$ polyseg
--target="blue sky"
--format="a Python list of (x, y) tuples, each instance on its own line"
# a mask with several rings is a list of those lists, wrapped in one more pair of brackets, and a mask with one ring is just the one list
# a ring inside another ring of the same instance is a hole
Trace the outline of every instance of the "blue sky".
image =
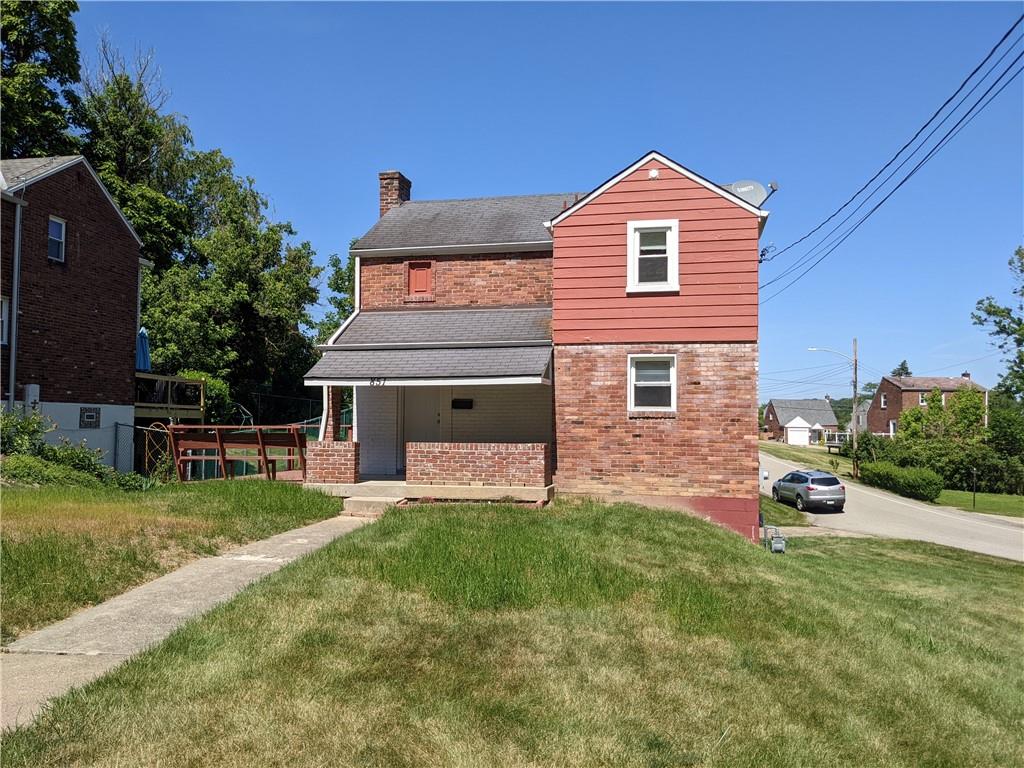
[[(832, 212), (899, 148), (961, 82), (1020, 13), (1021, 3), (795, 4), (548, 4), (116, 3), (84, 2), (76, 18), (83, 61), (88, 66), (104, 29), (123, 52), (153, 48), (172, 97), (168, 108), (187, 116), (199, 148), (222, 148), (271, 200), (273, 217), (291, 222), (324, 259), (372, 226), (377, 214), (377, 171), (397, 167), (413, 180), (413, 196), (420, 199), (588, 190), (650, 149), (657, 149), (715, 182), (746, 178), (780, 182), (762, 244), (787, 245)], [(993, 385), (1002, 367), (985, 334), (969, 322), (975, 300), (989, 293), (1009, 299), (1008, 257), (1024, 237), (1024, 94), (1021, 77), (831, 256), (793, 288), (761, 307), (761, 397), (847, 395), (849, 378), (840, 358), (805, 351), (812, 345), (848, 350), (855, 334), (859, 340), (863, 379), (876, 379), (906, 357), (916, 374), (955, 375), (967, 367), (982, 384)], [(771, 278), (804, 252), (798, 247), (762, 268), (762, 279)]]

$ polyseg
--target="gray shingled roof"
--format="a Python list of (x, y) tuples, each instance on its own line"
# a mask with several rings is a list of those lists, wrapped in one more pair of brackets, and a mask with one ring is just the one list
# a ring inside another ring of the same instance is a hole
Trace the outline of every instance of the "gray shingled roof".
[(334, 346), (369, 345), (373, 346), (430, 343), (447, 344), (465, 342), (506, 342), (551, 340), (551, 310), (549, 306), (508, 309), (413, 310), (405, 311), (372, 311), (360, 312), (335, 342)]
[(67, 156), (37, 157), (32, 158), (0, 160), (0, 169), (4, 182), (4, 188), (17, 187), (55, 169), (82, 159), (81, 155)]
[(441, 378), (531, 377), (543, 376), (546, 372), (551, 358), (551, 348), (546, 346), (526, 347), (474, 347), (452, 348), (360, 350), (325, 350), (322, 358), (306, 375), (307, 380), (330, 379), (342, 380), (376, 378), (396, 379)]
[(306, 375), (307, 380), (332, 379), (345, 380), (375, 378), (400, 379), (436, 378), (533, 377), (546, 375), (551, 356), (551, 307), (524, 307), (511, 309), (486, 309), (375, 311), (359, 312), (333, 345), (324, 348), (323, 357)]
[(551, 245), (551, 235), (542, 225), (572, 203), (581, 193), (553, 194), (444, 200), (410, 201), (390, 210), (361, 238), (352, 247), (353, 251), (405, 248), (430, 248), (465, 245), (486, 245), (542, 243), (535, 248), (542, 249)]
[(768, 404), (773, 405), (779, 425), (784, 426), (797, 417), (801, 417), (812, 426), (817, 423), (825, 427), (839, 425), (829, 402), (823, 399), (801, 399), (795, 400), (771, 399)]
[(904, 377), (886, 376), (882, 380), (888, 380), (902, 390), (911, 391), (931, 391), (938, 389), (945, 391), (953, 391), (960, 388), (971, 388), (983, 391), (987, 389), (968, 378), (959, 376), (955, 377), (935, 377), (913, 376)]

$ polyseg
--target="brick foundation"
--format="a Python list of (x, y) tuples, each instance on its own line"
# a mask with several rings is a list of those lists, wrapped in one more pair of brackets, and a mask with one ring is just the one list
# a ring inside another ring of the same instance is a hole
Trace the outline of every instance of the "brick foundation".
[(306, 451), (307, 471), (306, 481), (313, 483), (330, 483), (351, 484), (359, 481), (359, 443), (330, 440), (323, 441), (309, 441)]
[(406, 479), (409, 484), (448, 485), (525, 486), (536, 487), (550, 485), (551, 477), (548, 447), (546, 443), (406, 443)]
[[(689, 506), (712, 517), (718, 512), (756, 517), (758, 491), (757, 416), (757, 345), (753, 343), (685, 343), (677, 344), (604, 344), (555, 346), (555, 398), (558, 463), (556, 482), (559, 492), (624, 495), (671, 496), (690, 500)], [(627, 407), (627, 355), (642, 353), (669, 353), (677, 356), (677, 412), (645, 415), (631, 414)]]

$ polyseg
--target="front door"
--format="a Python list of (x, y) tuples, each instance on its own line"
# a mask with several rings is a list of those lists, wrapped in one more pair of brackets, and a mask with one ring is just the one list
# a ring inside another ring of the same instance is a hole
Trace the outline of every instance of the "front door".
[(414, 386), (403, 388), (403, 440), (400, 452), (401, 458), (401, 469), (405, 470), (405, 442), (438, 442), (440, 438), (440, 388), (427, 386), (423, 387)]

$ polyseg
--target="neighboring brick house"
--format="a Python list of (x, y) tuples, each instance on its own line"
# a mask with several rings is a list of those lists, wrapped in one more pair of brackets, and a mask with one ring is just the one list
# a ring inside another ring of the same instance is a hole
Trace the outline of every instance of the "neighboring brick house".
[(2, 361), (0, 367), (5, 408), (14, 408), (27, 398), (58, 426), (48, 439), (55, 441), (62, 437), (104, 450), (104, 460), (125, 470), (132, 467), (131, 429), (118, 447), (115, 423), (134, 423), (135, 359), (138, 325), (141, 241), (86, 160), (80, 156), (2, 160), (2, 244), (0, 262), (2, 269)]
[(988, 390), (971, 379), (969, 372), (965, 372), (958, 377), (886, 376), (882, 378), (867, 409), (867, 423), (869, 431), (876, 434), (894, 435), (897, 431), (899, 419), (902, 412), (913, 407), (926, 406), (926, 397), (937, 388), (942, 394), (944, 404), (947, 397), (961, 389), (970, 388), (983, 392), (985, 399), (985, 424), (988, 419)]
[(780, 440), (792, 445), (805, 445), (819, 442), (825, 431), (838, 431), (838, 421), (834, 413), (829, 399), (776, 399), (770, 400), (765, 409), (764, 418), (765, 430), (776, 440)]
[[(757, 399), (758, 327), (758, 239), (768, 214), (730, 188), (715, 184), (653, 151), (588, 193), (425, 201), (411, 201), (411, 183), (396, 170), (380, 174), (380, 220), (350, 250), (356, 264), (356, 310), (323, 348), (323, 357), (306, 376), (306, 385), (323, 387), (326, 408), (320, 441), (309, 446), (314, 464), (321, 453), (329, 469), (309, 472), (311, 481), (343, 495), (362, 495), (369, 477), (393, 478), (395, 495), (447, 498), (529, 496), (530, 489), (611, 496), (670, 496), (754, 539), (758, 515)], [(354, 429), (339, 430), (341, 387), (354, 387)]]

